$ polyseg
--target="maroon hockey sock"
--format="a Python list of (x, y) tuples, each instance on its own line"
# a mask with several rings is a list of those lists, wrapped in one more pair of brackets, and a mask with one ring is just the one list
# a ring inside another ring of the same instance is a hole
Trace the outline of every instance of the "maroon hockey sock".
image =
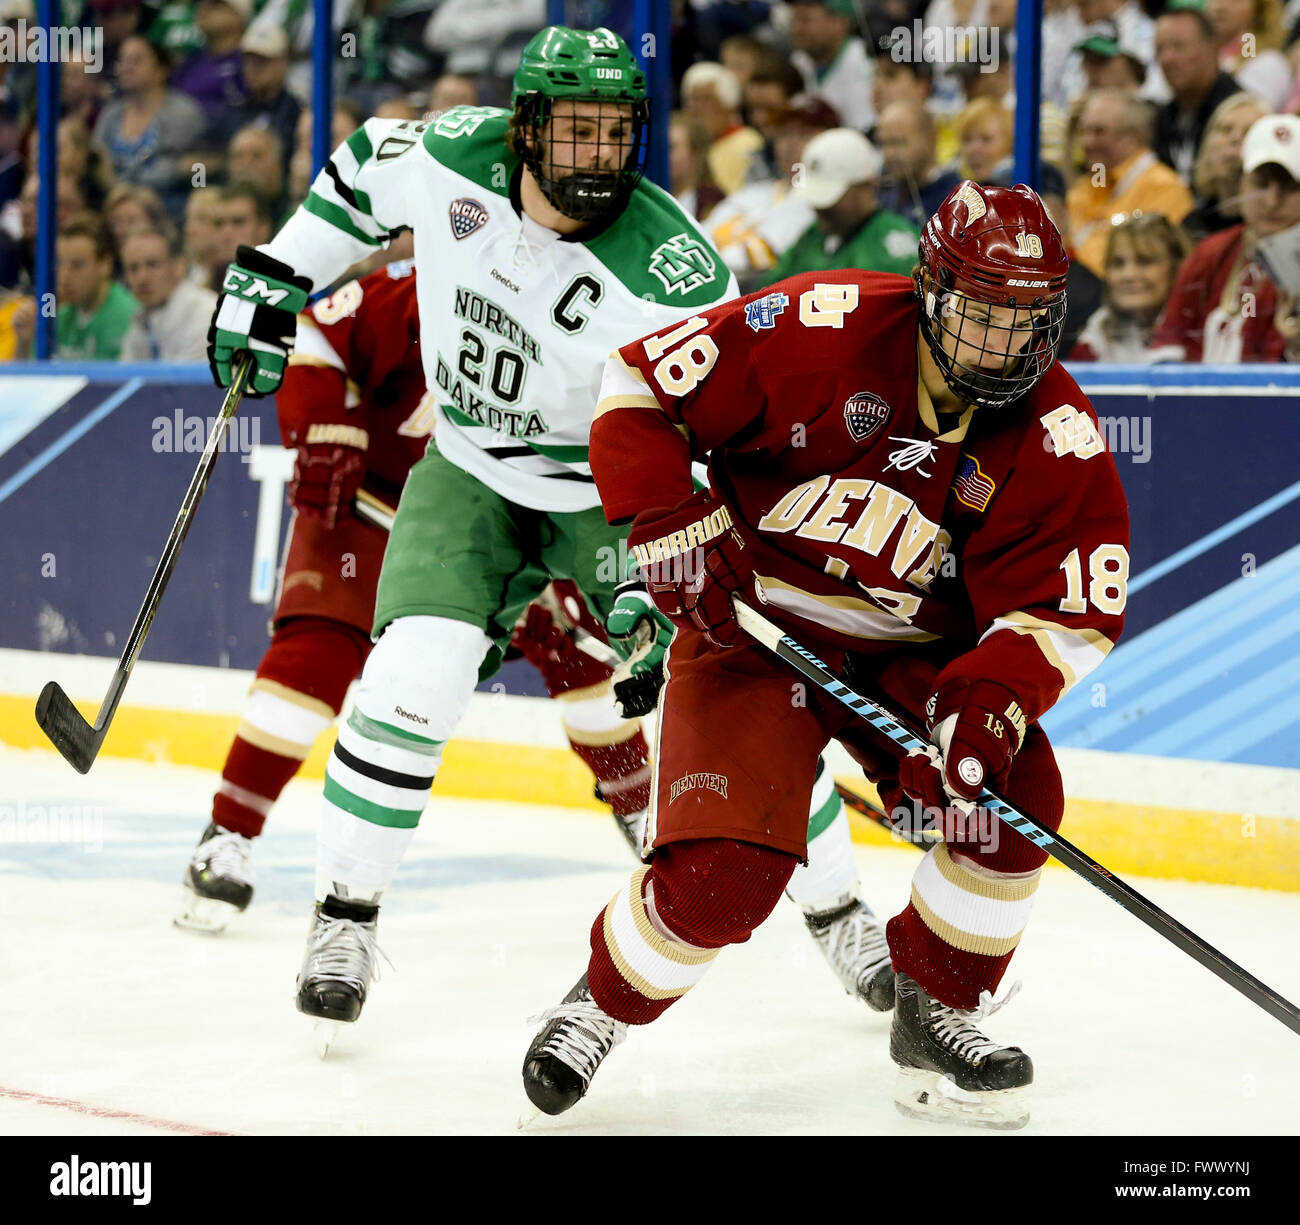
[[(984, 990), (995, 993), (1017, 946), (1039, 880), (1036, 874), (1047, 858), (1045, 852), (997, 822), (980, 822), (979, 827), (992, 835), (987, 842), (934, 849), (914, 875), (911, 900), (903, 911), (888, 922), (887, 933), (894, 969), (907, 974), (943, 1004), (960, 1009), (975, 1009)], [(1014, 763), (1005, 798), (1053, 830), (1059, 828), (1065, 807), (1060, 777), (1044, 736), (1032, 734)]]
[(588, 979), (594, 999), (608, 1015), (633, 1025), (653, 1021), (700, 978), (719, 948), (745, 941), (775, 906), (797, 862), (794, 856), (773, 849), (727, 839), (676, 842), (657, 850), (649, 868), (640, 868), (593, 924)]
[(278, 627), (260, 664), (242, 723), (227, 755), (220, 786), (213, 799), (212, 820), (221, 827), (251, 838), (260, 835), (269, 811), (290, 779), (296, 774), (318, 731), (338, 714), (350, 683), (359, 673), (370, 647), (364, 634), (349, 626), (319, 618), (298, 618)]

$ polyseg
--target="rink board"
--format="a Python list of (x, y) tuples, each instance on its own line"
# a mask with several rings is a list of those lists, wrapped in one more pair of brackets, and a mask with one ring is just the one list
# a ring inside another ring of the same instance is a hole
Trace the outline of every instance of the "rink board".
[[(1284, 367), (1246, 369), (1078, 367), (1074, 370), (1096, 406), (1130, 500), (1133, 531), (1128, 630), (1105, 664), (1052, 710), (1044, 724), (1061, 751), (1070, 802), (1067, 827), (1079, 842), (1116, 870), (1300, 890), (1299, 814), (1286, 797), (1300, 790), (1300, 530), (1300, 485), (1290, 460), (1297, 392)], [(0, 379), (0, 552), (7, 582), (0, 596), (0, 646), (10, 649), (0, 676), (0, 743), (46, 748), (30, 712), (42, 682), (72, 669), (72, 695), (93, 715), (221, 398), (204, 371), (188, 367), (89, 366), (38, 376), (12, 365)], [(280, 548), (288, 523), (283, 494), (285, 469), (271, 403), (245, 401), (227, 454), (222, 455), (145, 649), (149, 662), (187, 666), (186, 679), (150, 695), (137, 674), (104, 750), (105, 755), (220, 768), (248, 678), (264, 649)], [(503, 746), (499, 719), (485, 718), (490, 735), (468, 734), (449, 749), (438, 789), (459, 797), (557, 803), (597, 811), (588, 774), (557, 740)], [(481, 688), (480, 703), (543, 693), (539, 675), (517, 660)], [(505, 724), (525, 731), (548, 718), (542, 707)], [(320, 777), (326, 748), (321, 744), (306, 763), (306, 777)], [(1087, 762), (1072, 780), (1070, 762)]]

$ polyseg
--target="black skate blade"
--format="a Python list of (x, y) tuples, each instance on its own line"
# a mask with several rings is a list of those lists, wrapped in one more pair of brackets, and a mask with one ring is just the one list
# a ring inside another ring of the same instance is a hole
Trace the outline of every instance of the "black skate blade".
[(87, 722), (58, 683), (51, 681), (46, 684), (38, 698), (35, 709), (36, 722), (62, 756), (82, 775), (88, 773), (100, 749), (107, 729), (98, 730)]

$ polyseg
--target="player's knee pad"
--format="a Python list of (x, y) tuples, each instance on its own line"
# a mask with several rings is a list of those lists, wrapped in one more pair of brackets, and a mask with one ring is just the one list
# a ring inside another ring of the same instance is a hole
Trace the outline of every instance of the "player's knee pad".
[(729, 839), (703, 839), (671, 843), (655, 851), (646, 904), (671, 935), (695, 947), (714, 948), (745, 941), (775, 907), (798, 861), (794, 855), (771, 848)]
[(463, 716), (477, 682), (479, 668), (491, 642), (482, 629), (468, 623), (442, 617), (414, 616), (398, 618), (387, 626), (368, 658), (355, 694), (354, 706), (366, 717), (429, 740), (442, 741), (450, 737)]

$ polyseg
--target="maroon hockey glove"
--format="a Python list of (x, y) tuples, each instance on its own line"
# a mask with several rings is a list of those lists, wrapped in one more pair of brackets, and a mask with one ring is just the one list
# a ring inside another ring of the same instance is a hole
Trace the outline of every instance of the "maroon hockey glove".
[(709, 491), (699, 491), (671, 512), (653, 511), (639, 514), (627, 539), (630, 550), (640, 564), (648, 592), (658, 609), (675, 622), (692, 626), (718, 647), (733, 647), (743, 636), (732, 607), (732, 595), (747, 584), (750, 574), (742, 558), (744, 544), (733, 529), (730, 509)]
[(932, 807), (946, 808), (951, 798), (974, 801), (986, 786), (997, 791), (1006, 784), (1013, 758), (1022, 743), (1026, 728), (1025, 718), (1015, 694), (998, 682), (959, 680), (942, 685), (927, 702), (927, 720), (933, 746), (926, 753), (915, 751), (900, 763), (899, 782), (906, 794)]
[(293, 479), (289, 492), (290, 503), (303, 514), (321, 520), (327, 528), (333, 528), (341, 515), (351, 514), (353, 501), (366, 475), (365, 451), (368, 445), (368, 433), (363, 429), (351, 425), (316, 423), (308, 427), (305, 442), (298, 446)]

